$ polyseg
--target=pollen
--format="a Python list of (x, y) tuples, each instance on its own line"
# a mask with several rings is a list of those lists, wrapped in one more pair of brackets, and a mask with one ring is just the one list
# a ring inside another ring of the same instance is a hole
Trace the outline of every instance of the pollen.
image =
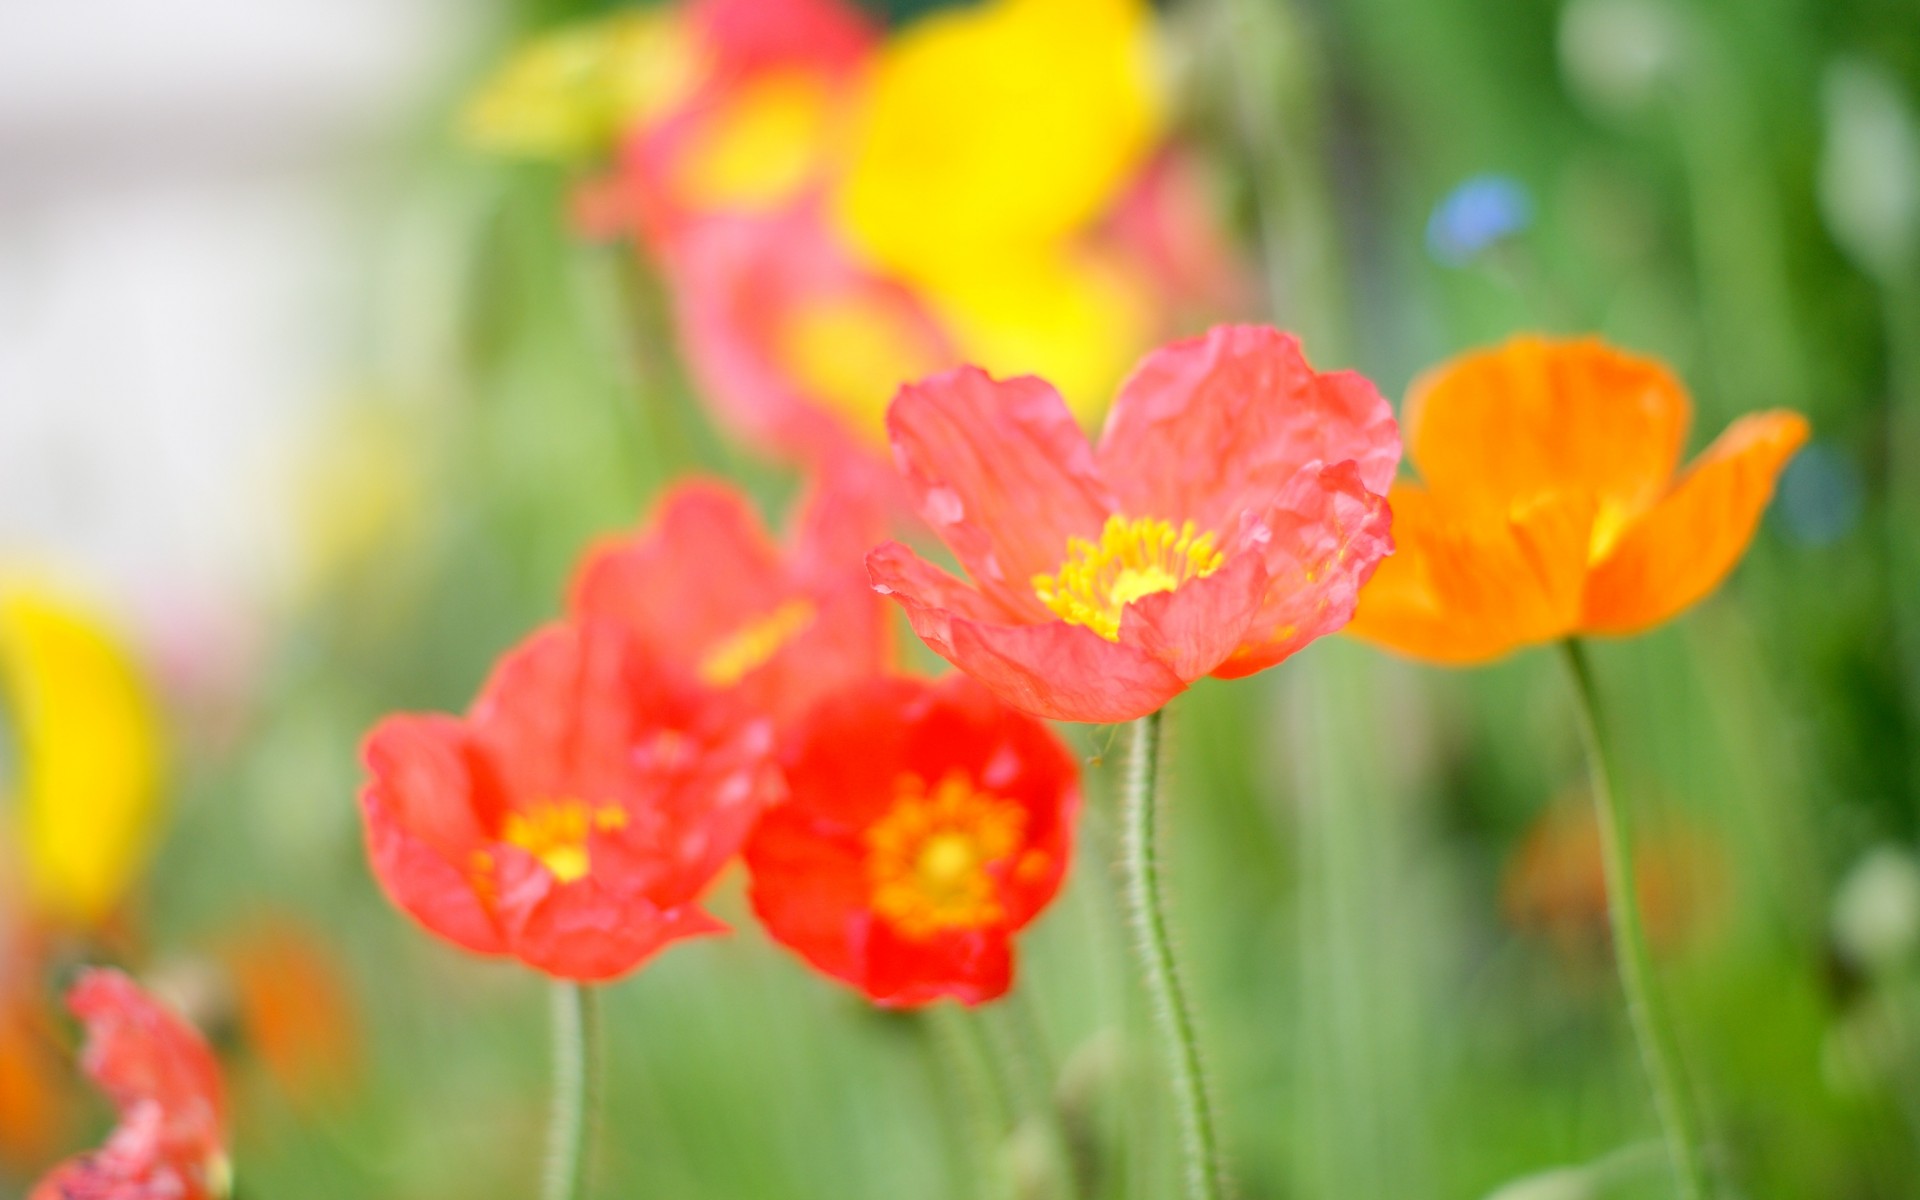
[(751, 622), (712, 645), (702, 657), (697, 668), (700, 679), (712, 687), (730, 687), (767, 662), (787, 644), (810, 626), (816, 617), (816, 608), (808, 600), (796, 598), (783, 603), (767, 616)]
[(1207, 577), (1225, 563), (1212, 532), (1199, 533), (1191, 520), (1176, 528), (1166, 520), (1109, 516), (1097, 543), (1070, 537), (1066, 556), (1055, 574), (1035, 574), (1031, 584), (1040, 601), (1067, 623), (1085, 626), (1110, 641), (1118, 641), (1124, 607), (1146, 596), (1174, 590), (1189, 580)]
[(501, 840), (522, 849), (535, 858), (561, 883), (571, 883), (585, 877), (590, 871), (589, 840), (590, 832), (619, 830), (627, 824), (627, 812), (616, 805), (590, 806), (578, 800), (541, 800), (524, 810), (506, 813), (501, 830)]
[(967, 775), (955, 771), (930, 790), (917, 776), (902, 776), (892, 809), (866, 833), (871, 909), (908, 940), (925, 940), (942, 932), (983, 928), (1005, 920), (1006, 910), (1001, 895), (1001, 880), (1021, 847), (1028, 816), (1018, 803), (976, 789)]

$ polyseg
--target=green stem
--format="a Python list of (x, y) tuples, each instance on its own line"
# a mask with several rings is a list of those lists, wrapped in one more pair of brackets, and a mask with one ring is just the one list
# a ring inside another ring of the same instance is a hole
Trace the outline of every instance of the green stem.
[(1123, 873), (1139, 960), (1172, 1077), (1184, 1143), (1188, 1200), (1222, 1200), (1229, 1193), (1190, 1003), (1185, 995), (1167, 918), (1160, 873), (1157, 827), (1161, 811), (1159, 783), (1163, 714), (1159, 711), (1132, 722), (1122, 807)]
[(1652, 963), (1636, 891), (1632, 840), (1627, 814), (1614, 788), (1614, 757), (1592, 673), (1583, 646), (1570, 638), (1561, 645), (1576, 697), (1576, 707), (1587, 758), (1599, 830), (1610, 920), (1616, 964), (1644, 1070), (1650, 1086), (1682, 1200), (1702, 1200), (1711, 1194), (1700, 1150), (1700, 1125), (1681, 1074), (1676, 1041), (1654, 987)]
[(963, 1114), (970, 1144), (964, 1159), (973, 1169), (976, 1194), (983, 1200), (1003, 1200), (1008, 1191), (1005, 1165), (1007, 1132), (1010, 1127), (1009, 1101), (971, 1014), (955, 1005), (942, 1004), (920, 1011), (922, 1029), (935, 1054), (936, 1075), (948, 1086), (951, 1104)]
[(599, 1021), (597, 992), (591, 986), (569, 981), (555, 981), (552, 991), (554, 1082), (546, 1168), (542, 1192), (543, 1200), (576, 1200), (585, 1195), (586, 1169), (599, 1090)]

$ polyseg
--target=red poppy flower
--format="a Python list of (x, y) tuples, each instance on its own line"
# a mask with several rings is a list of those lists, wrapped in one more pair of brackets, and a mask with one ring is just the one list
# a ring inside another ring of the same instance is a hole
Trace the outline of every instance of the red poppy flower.
[(975, 1005), (1003, 995), (1012, 982), (1012, 935), (1032, 921), (1056, 894), (1068, 862), (1079, 792), (1075, 759), (1045, 725), (1011, 710), (963, 675), (936, 682), (899, 678), (866, 680), (822, 702), (787, 742), (782, 755), (790, 797), (764, 816), (745, 848), (754, 908), (773, 937), (834, 978), (850, 983), (884, 1006), (917, 1006), (947, 996)]
[(727, 484), (705, 481), (685, 482), (665, 496), (645, 530), (600, 544), (585, 554), (572, 587), (571, 610), (581, 617), (620, 622), (656, 656), (711, 688), (734, 688), (745, 702), (781, 721), (791, 720), (827, 691), (885, 669), (892, 658), (887, 613), (865, 578), (863, 555), (885, 528), (885, 511), (879, 499), (860, 490), (855, 479), (841, 475), (824, 484), (804, 503), (790, 551), (772, 542), (749, 501)]
[(1387, 492), (1400, 449), (1391, 411), (1371, 384), (1353, 372), (1315, 373), (1292, 337), (1266, 327), (1227, 326), (1149, 354), (1122, 388), (1097, 447), (1089, 445), (1054, 388), (1034, 377), (997, 381), (971, 366), (902, 389), (887, 418), (895, 452), (922, 513), (973, 577), (970, 588), (894, 542), (878, 547), (867, 560), (875, 588), (898, 599), (927, 644), (1021, 710), (1052, 719), (1113, 722), (1152, 713), (1200, 676), (1238, 677), (1273, 665), (1350, 619), (1359, 589), (1391, 546)]
[(224, 1152), (224, 1098), (216, 1060), (198, 1033), (117, 971), (97, 969), (86, 971), (67, 997), (70, 1010), (86, 1024), (87, 1042), (82, 1058), (83, 1069), (112, 1100), (119, 1112), (120, 1122), (102, 1149), (67, 1160), (38, 1184), (30, 1200), (213, 1200), (226, 1195), (230, 1180)]
[(767, 721), (682, 678), (615, 623), (597, 621), (543, 630), (502, 659), (466, 719), (435, 715), (389, 716), (369, 735), (363, 752), (371, 777), (362, 799), (372, 868), (389, 897), (427, 929), (477, 954), (512, 956), (557, 977), (598, 981), (622, 974), (674, 940), (723, 929), (696, 901), (736, 850), (776, 785)]
[(665, 255), (664, 268), (677, 308), (679, 336), (685, 359), (719, 418), (747, 440), (769, 452), (816, 463), (838, 457), (879, 458), (886, 406), (897, 386), (959, 362), (950, 340), (927, 307), (910, 290), (857, 263), (810, 204), (774, 214), (714, 217), (688, 226)]

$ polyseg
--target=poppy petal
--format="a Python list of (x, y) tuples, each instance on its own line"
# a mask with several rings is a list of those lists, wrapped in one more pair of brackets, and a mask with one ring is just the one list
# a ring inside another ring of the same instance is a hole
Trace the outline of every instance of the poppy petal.
[(877, 1004), (889, 1007), (913, 1007), (947, 997), (970, 1006), (988, 1003), (1006, 994), (1012, 984), (1014, 951), (1004, 930), (976, 931), (938, 936), (922, 941), (909, 940), (893, 932), (885, 921), (874, 921), (868, 941), (865, 987)]
[(1031, 587), (1032, 576), (1055, 570), (1071, 537), (1096, 537), (1113, 506), (1084, 435), (1053, 386), (1031, 376), (998, 381), (969, 365), (902, 388), (888, 410), (887, 423), (895, 454), (920, 514), (953, 551), (979, 588), (1013, 611), (1038, 621), (1050, 617)]
[(1806, 420), (1795, 412), (1777, 411), (1748, 415), (1730, 426), (1694, 463), (1669, 494), (1625, 531), (1605, 559), (1596, 566), (1586, 586), (1583, 627), (1613, 635), (1633, 633), (1663, 622), (1708, 595), (1739, 561), (1773, 492), (1777, 475), (1810, 434)]
[(970, 586), (923, 559), (901, 543), (889, 541), (873, 550), (867, 560), (872, 589), (883, 596), (890, 596), (900, 603), (915, 633), (941, 656), (952, 659), (951, 620), (956, 616), (991, 622), (1008, 622), (1012, 617), (1005, 609)]
[(1009, 625), (951, 617), (951, 661), (1012, 707), (1043, 719), (1112, 724), (1132, 720), (1157, 710), (1188, 685), (1167, 663), (1141, 647), (1110, 641), (1086, 628), (1057, 621), (1033, 625)]
[(1655, 501), (1667, 486), (1680, 454), (1692, 408), (1683, 387), (1661, 363), (1615, 349), (1595, 338), (1555, 340), (1529, 336), (1452, 360), (1414, 382), (1406, 406), (1407, 448), (1427, 485), (1451, 502), (1479, 512), (1506, 513), (1511, 505), (1551, 492), (1584, 491), (1595, 497), (1600, 531), (1623, 524)]
[(498, 910), (503, 931), (515, 956), (537, 968), (563, 978), (584, 981), (604, 981), (626, 973), (675, 940), (725, 932), (727, 927), (695, 904), (662, 909), (644, 896), (617, 887), (592, 874), (570, 883), (561, 883), (531, 856), (509, 845), (497, 849)]
[(1166, 663), (1181, 680), (1190, 682), (1209, 673), (1238, 648), (1261, 609), (1268, 583), (1266, 565), (1259, 553), (1243, 552), (1234, 556), (1223, 568), (1206, 577), (1189, 580), (1173, 590), (1151, 594), (1127, 605), (1122, 613), (1121, 643), (1141, 646)]
[(1213, 673), (1219, 678), (1238, 678), (1277, 664), (1319, 637), (1341, 630), (1351, 620), (1360, 590), (1392, 548), (1392, 511), (1387, 501), (1367, 488), (1356, 462), (1348, 461), (1327, 469), (1304, 471), (1264, 515), (1250, 523), (1241, 540), (1258, 545), (1267, 565), (1265, 600), (1244, 644)]
[(1368, 381), (1353, 372), (1315, 373), (1294, 337), (1266, 326), (1228, 325), (1151, 352), (1122, 387), (1099, 443), (1098, 464), (1129, 515), (1192, 518), (1198, 526), (1225, 534), (1248, 508), (1261, 512), (1308, 466), (1355, 461), (1369, 490), (1383, 494), (1392, 481), (1401, 451), (1391, 408)]
[(1401, 653), (1437, 662), (1461, 664), (1489, 661), (1523, 645), (1564, 636), (1575, 628), (1594, 514), (1592, 497), (1578, 493), (1553, 494), (1518, 509), (1499, 522), (1466, 519), (1416, 484), (1402, 483), (1391, 492), (1397, 551), (1383, 562), (1362, 593), (1349, 632)]
[(370, 788), (362, 798), (367, 848), (375, 877), (390, 900), (429, 930), (468, 950), (484, 955), (506, 954), (506, 947), (494, 918), (483, 905), (468, 873), (455, 866), (423, 840), (410, 834), (392, 815), (375, 790)]

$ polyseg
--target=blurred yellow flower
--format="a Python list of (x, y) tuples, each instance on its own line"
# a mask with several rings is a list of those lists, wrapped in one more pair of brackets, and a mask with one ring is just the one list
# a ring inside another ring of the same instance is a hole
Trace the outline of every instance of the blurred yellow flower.
[(0, 672), (12, 721), (18, 765), (16, 818), (26, 865), (27, 898), (36, 916), (64, 923), (93, 924), (108, 916), (148, 857), (157, 810), (162, 751), (158, 714), (131, 653), (102, 618), (59, 590), (37, 582), (0, 583)]
[(992, 0), (984, 4), (936, 13), (891, 39), (878, 53), (850, 147), (846, 176), (836, 198), (837, 217), (852, 244), (876, 265), (916, 283), (968, 292), (978, 278), (1003, 262), (1077, 234), (1112, 205), (1124, 184), (1140, 169), (1162, 128), (1163, 98), (1155, 60), (1151, 14), (1143, 0)]
[(999, 376), (1035, 374), (1056, 385), (1081, 423), (1090, 425), (1156, 334), (1157, 311), (1145, 277), (1110, 256), (1091, 250), (1045, 250), (997, 262), (994, 270), (956, 276), (922, 291), (928, 303), (952, 333), (963, 361), (981, 364)]
[(662, 8), (630, 11), (594, 21), (572, 25), (532, 41), (516, 53), (469, 102), (461, 118), (463, 139), (475, 148), (492, 153), (538, 159), (573, 160), (606, 151), (628, 124), (668, 110), (691, 92), (705, 72), (698, 40), (677, 12)]
[(831, 83), (816, 72), (785, 69), (746, 84), (719, 106), (704, 136), (691, 145), (678, 167), (677, 181), (683, 200), (698, 209), (759, 211), (790, 198), (819, 173), (834, 133), (837, 98)]

